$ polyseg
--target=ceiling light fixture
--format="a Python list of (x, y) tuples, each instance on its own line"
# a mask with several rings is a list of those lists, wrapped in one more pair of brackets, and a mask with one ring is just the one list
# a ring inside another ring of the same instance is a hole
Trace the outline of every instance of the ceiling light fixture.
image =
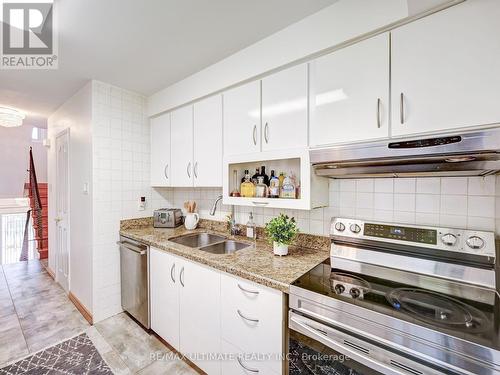
[(25, 114), (17, 110), (12, 108), (2, 107), (0, 105), (0, 126), (7, 127), (17, 127), (22, 125), (24, 120), (26, 116)]

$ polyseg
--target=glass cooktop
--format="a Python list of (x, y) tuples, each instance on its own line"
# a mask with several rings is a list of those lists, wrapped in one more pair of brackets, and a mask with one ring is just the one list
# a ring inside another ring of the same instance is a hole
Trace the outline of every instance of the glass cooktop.
[[(455, 291), (454, 296), (437, 292), (427, 288), (414, 286), (392, 281), (388, 279), (363, 275), (330, 268), (329, 260), (314, 268), (294, 282), (294, 286), (309, 290), (336, 299), (432, 329), (453, 336), (493, 348), (500, 349), (499, 310), (500, 305), (498, 296), (494, 291), (490, 291), (491, 295), (488, 303), (477, 302), (478, 298), (474, 298), (474, 292), (469, 285), (468, 290), (469, 298), (460, 298), (455, 295), (467, 295), (467, 293), (459, 293)], [(452, 286), (457, 289), (457, 283)], [(480, 291), (484, 294), (484, 288)]]

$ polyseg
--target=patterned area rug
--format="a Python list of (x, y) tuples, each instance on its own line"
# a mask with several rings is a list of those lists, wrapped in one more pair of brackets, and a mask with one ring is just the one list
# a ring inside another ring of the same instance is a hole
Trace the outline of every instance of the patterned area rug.
[(40, 375), (56, 375), (60, 374), (71, 375), (93, 375), (95, 374), (112, 375), (113, 373), (97, 351), (87, 334), (84, 333), (59, 344), (36, 353), (19, 361), (0, 369), (0, 375), (17, 375), (21, 374)]

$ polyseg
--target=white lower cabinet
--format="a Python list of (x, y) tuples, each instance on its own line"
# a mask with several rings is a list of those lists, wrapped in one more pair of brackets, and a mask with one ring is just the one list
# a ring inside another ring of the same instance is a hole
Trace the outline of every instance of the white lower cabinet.
[(225, 375), (244, 374), (283, 374), (283, 340), (285, 323), (283, 309), (284, 298), (282, 292), (262, 286), (170, 254), (151, 246), (150, 267), (151, 328), (163, 339), (188, 358), (208, 375), (221, 374)]
[(151, 324), (152, 329), (162, 338), (175, 348), (179, 348), (179, 287), (178, 274), (180, 264), (178, 258), (152, 247), (150, 251), (150, 290)]
[(187, 356), (199, 367), (208, 374), (220, 374), (220, 361), (218, 357), (220, 353), (220, 290), (221, 276), (219, 272), (213, 269), (184, 260), (179, 272), (180, 290), (180, 352)]
[[(222, 339), (237, 348), (243, 356), (236, 364), (245, 371), (245, 363), (248, 363), (248, 368), (260, 368), (259, 374), (266, 373), (282, 373), (282, 362), (280, 357), (283, 352), (284, 319), (283, 314), (283, 293), (230, 275), (223, 274), (221, 280), (221, 329)], [(231, 372), (224, 372), (225, 366), (223, 366), (223, 374), (231, 374)]]
[(209, 374), (220, 374), (220, 362), (217, 357), (220, 353), (220, 272), (194, 263), (152, 247), (150, 262), (151, 328), (163, 339), (188, 358), (201, 369)]

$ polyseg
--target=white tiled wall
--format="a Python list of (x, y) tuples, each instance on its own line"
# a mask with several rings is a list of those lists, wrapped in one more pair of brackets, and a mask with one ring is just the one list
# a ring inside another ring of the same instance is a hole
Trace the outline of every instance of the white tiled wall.
[(94, 321), (102, 320), (121, 311), (120, 289), (119, 254), (117, 244), (120, 219), (152, 216), (151, 206), (145, 212), (138, 209), (139, 197), (144, 196), (149, 203), (151, 197), (150, 178), (150, 147), (149, 122), (145, 114), (145, 97), (127, 91), (104, 83), (94, 81), (92, 93), (93, 171), (93, 205), (94, 209), (93, 270), (93, 309)]
[[(243, 224), (248, 220), (248, 212), (253, 212), (257, 225), (262, 225), (281, 212), (295, 217), (302, 232), (314, 234), (328, 235), (330, 218), (336, 216), (402, 223), (475, 229), (500, 232), (500, 177), (490, 176), (486, 177), (411, 178), (397, 179), (362, 179), (330, 180), (329, 197), (329, 207), (315, 209), (310, 211), (244, 207), (235, 207), (236, 221)], [(222, 189), (153, 189), (153, 207), (181, 207), (185, 200), (192, 199), (200, 203), (200, 216), (208, 218), (208, 210), (216, 197), (222, 193)], [(215, 218), (221, 221), (230, 211), (230, 207), (226, 207), (222, 214), (218, 213)]]

